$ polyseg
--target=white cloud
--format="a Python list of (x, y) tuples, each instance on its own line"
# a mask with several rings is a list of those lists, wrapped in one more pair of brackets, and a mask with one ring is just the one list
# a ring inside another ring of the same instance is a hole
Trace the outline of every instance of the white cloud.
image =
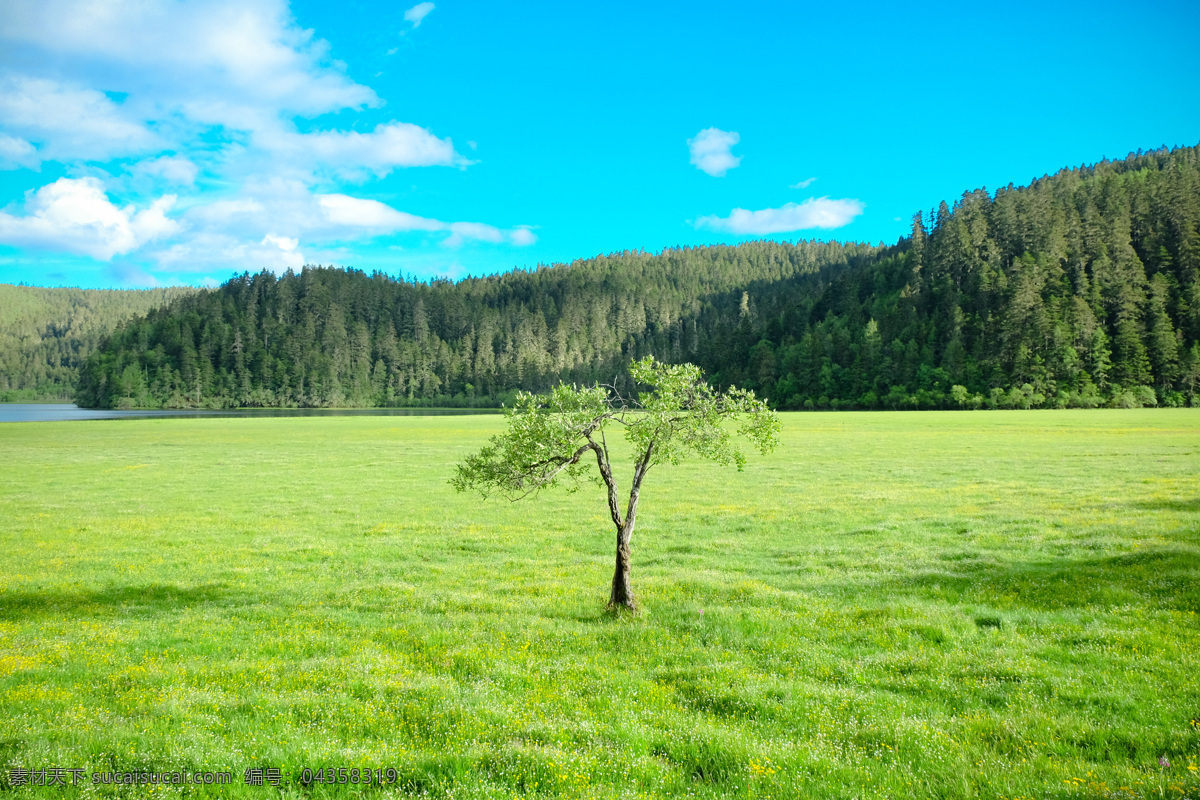
[(510, 236), (512, 243), (518, 246), (528, 246), (536, 243), (537, 239), (536, 235), (531, 232), (528, 228), (520, 227), (512, 231)]
[(102, 92), (56, 81), (19, 75), (0, 76), (0, 123), (6, 131), (16, 133), (26, 140), (25, 145), (39, 145), (36, 156), (21, 148), (25, 154), (22, 165), (49, 160), (104, 160), (117, 156), (149, 152), (161, 145), (161, 139)]
[(0, 212), (0, 243), (81, 254), (103, 261), (131, 252), (146, 243), (178, 232), (181, 226), (164, 214), (176, 203), (175, 195), (162, 196), (140, 212), (132, 204), (119, 209), (109, 200), (99, 180), (92, 178), (62, 178), (27, 195), (26, 214), (21, 216)]
[(505, 237), (499, 229), (486, 224), (469, 222), (456, 222), (448, 225), (451, 235), (444, 241), (447, 246), (456, 247), (469, 240), (485, 241), (496, 244), (503, 242)]
[(454, 222), (448, 223), (403, 212), (377, 201), (351, 197), (343, 194), (327, 194), (316, 196), (326, 219), (333, 225), (345, 228), (360, 228), (379, 233), (390, 233), (410, 231), (448, 231), (450, 235), (442, 241), (446, 246), (457, 247), (469, 241), (481, 241), (496, 244), (507, 242), (519, 246), (527, 246), (536, 242), (536, 236), (526, 228), (520, 227), (507, 231), (483, 223), (471, 222)]
[(419, 27), (424, 18), (435, 8), (434, 2), (422, 2), (406, 10), (404, 14), (404, 19), (412, 23), (414, 29)]
[(171, 194), (162, 196), (153, 202), (148, 208), (134, 213), (132, 205), (126, 207), (123, 212), (130, 215), (130, 226), (136, 238), (137, 243), (134, 247), (139, 247), (145, 243), (169, 236), (180, 231), (179, 223), (167, 217), (166, 212), (174, 206), (177, 199), (176, 195)]
[[(298, 119), (383, 106), (373, 90), (347, 77), (345, 65), (331, 58), (329, 45), (298, 25), (285, 0), (0, 0), (0, 169), (36, 168), (49, 161), (67, 165), (68, 174), (98, 176), (60, 180), (27, 195), (24, 209), (0, 211), (0, 243), (83, 254), (104, 261), (132, 253), (176, 270), (297, 268), (325, 242), (342, 243), (407, 232), (424, 232), (451, 246), (470, 241), (528, 246), (537, 239), (526, 227), (503, 229), (477, 222), (435, 220), (401, 211), (381, 202), (338, 193), (338, 183), (385, 176), (400, 168), (431, 166), (465, 167), (474, 163), (457, 152), (451, 139), (419, 125), (387, 118), (366, 132), (300, 125)], [(435, 6), (427, 1), (410, 8), (405, 17), (415, 29)], [(103, 187), (117, 196), (141, 198), (136, 205), (116, 206)]]
[(810, 177), (810, 178), (803, 180), (789, 186), (788, 188), (793, 189), (805, 189), (818, 179), (815, 177)]
[(145, 174), (161, 178), (171, 183), (186, 186), (193, 186), (200, 168), (188, 158), (177, 156), (162, 156), (157, 158), (141, 162), (134, 167), (135, 171)]
[(249, 242), (218, 233), (203, 233), (149, 254), (160, 267), (188, 271), (209, 268), (245, 270), (253, 272), (265, 269), (281, 274), (288, 269), (299, 270), (306, 262), (297, 239), (268, 234), (257, 242)]
[(740, 164), (741, 156), (732, 156), (731, 147), (740, 141), (740, 135), (735, 132), (729, 132), (714, 128), (702, 129), (695, 137), (687, 140), (690, 154), (690, 163), (711, 176), (720, 177), (725, 175), (728, 170), (736, 167)]
[(395, 122), (378, 125), (373, 132), (364, 134), (352, 131), (330, 131), (287, 137), (277, 143), (276, 151), (293, 153), (297, 158), (314, 158), (317, 163), (344, 177), (353, 177), (367, 170), (381, 177), (398, 167), (433, 166), (465, 166), (470, 163), (456, 152), (450, 140), (438, 138), (429, 131), (416, 125)]
[(156, 2), (144, 0), (110, 0), (101, 3), (84, 0), (8, 0), (0, 6), (0, 38), (58, 56), (62, 68), (83, 80), (131, 92), (135, 89), (169, 100), (172, 92), (226, 99), (231, 107), (248, 103), (312, 114), (379, 103), (373, 91), (347, 78), (341, 65), (328, 59), (328, 44), (296, 25), (284, 0), (209, 0), (203, 3)]
[[(316, 142), (304, 164), (319, 170), (321, 157), (332, 157), (334, 169), (347, 169), (346, 160), (365, 153), (368, 162), (356, 167), (380, 174), (396, 166), (460, 163), (449, 143), (412, 124), (383, 124), (364, 143), (335, 130), (299, 135), (293, 118), (382, 105), (374, 91), (347, 78), (343, 64), (329, 59), (329, 45), (295, 24), (284, 0), (216, 0), (191, 4), (150, 0), (112, 0), (102, 3), (79, 0), (8, 0), (0, 5), (0, 130), (36, 146), (40, 160), (74, 161), (134, 157), (169, 149), (184, 154), (190, 145), (210, 149), (212, 132), (229, 142), (220, 153), (229, 170), (243, 175), (275, 171), (294, 152)], [(29, 74), (32, 66), (54, 63), (53, 74)]]
[(264, 245), (274, 245), (284, 252), (289, 253), (296, 250), (299, 243), (299, 239), (277, 236), (268, 233), (259, 244)]
[(444, 223), (399, 211), (379, 201), (351, 197), (343, 194), (327, 194), (317, 196), (318, 202), (327, 220), (337, 226), (371, 229), (381, 232), (389, 232), (419, 230), (431, 231), (442, 230), (446, 227)]
[(249, 198), (236, 198), (219, 200), (195, 207), (189, 211), (189, 218), (213, 225), (231, 225), (240, 220), (251, 220), (250, 224), (256, 229), (261, 229), (268, 219), (267, 208), (257, 200)]
[(0, 170), (23, 168), (36, 168), (40, 167), (41, 160), (32, 144), (26, 140), (0, 133)]
[(463, 222), (457, 222), (446, 225), (446, 229), (450, 231), (450, 235), (442, 242), (445, 246), (455, 248), (461, 246), (469, 241), (479, 241), (494, 244), (508, 243), (520, 247), (532, 245), (537, 241), (537, 237), (527, 228), (519, 227), (509, 230), (503, 230), (483, 223)]
[(862, 213), (865, 206), (861, 201), (854, 199), (831, 199), (823, 197), (807, 200), (800, 204), (788, 203), (779, 208), (770, 208), (755, 211), (739, 208), (734, 209), (728, 217), (704, 216), (695, 221), (695, 226), (741, 235), (763, 235), (815, 228), (829, 229), (841, 227), (849, 223)]
[(439, 237), (443, 245), (455, 248), (471, 241), (526, 246), (537, 241), (533, 233), (523, 226), (507, 230), (476, 222), (447, 222), (402, 211), (379, 201), (340, 193), (313, 193), (303, 182), (273, 179), (247, 182), (241, 195), (190, 208), (184, 215), (187, 230), (169, 245), (146, 254), (166, 269), (191, 270), (232, 265), (235, 269), (296, 269), (308, 262), (305, 257), (328, 252), (313, 249), (327, 244), (409, 233), (424, 233)]

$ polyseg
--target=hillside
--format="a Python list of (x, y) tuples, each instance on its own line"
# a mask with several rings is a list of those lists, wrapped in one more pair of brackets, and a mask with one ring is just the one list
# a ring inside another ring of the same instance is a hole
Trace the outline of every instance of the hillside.
[(700, 363), (717, 383), (754, 387), (781, 408), (902, 408), (1180, 405), (1194, 403), (1200, 359), (1200, 147), (1142, 153), (1041, 178), (1028, 186), (967, 192), (954, 204), (914, 218), (911, 235), (888, 248), (832, 242), (749, 242), (741, 245), (669, 249), (659, 254), (628, 252), (490, 277), (427, 284), (349, 270), (307, 268), (297, 275), (243, 274), (215, 290), (187, 295), (122, 326), (91, 358), (81, 378), (76, 401), (89, 406), (266, 406), (497, 405), (516, 389), (542, 390), (559, 381), (623, 380), (624, 364), (645, 354)]
[(72, 398), (79, 369), (104, 336), (120, 324), (195, 291), (181, 287), (141, 290), (86, 290), (74, 288), (48, 288), (0, 284), (0, 402), (19, 402), (68, 400)]
[(1065, 170), (1021, 188), (1005, 187), (991, 196), (984, 190), (965, 193), (952, 209), (944, 203), (926, 218), (915, 216), (911, 236), (896, 247), (820, 285), (789, 279), (776, 284), (748, 286), (749, 314), (737, 292), (714, 300), (699, 317), (698, 326), (708, 333), (700, 361), (723, 381), (759, 389), (783, 407), (1015, 407), (1178, 404), (1194, 402), (1200, 367), (1200, 148), (1141, 154), (1087, 168)]

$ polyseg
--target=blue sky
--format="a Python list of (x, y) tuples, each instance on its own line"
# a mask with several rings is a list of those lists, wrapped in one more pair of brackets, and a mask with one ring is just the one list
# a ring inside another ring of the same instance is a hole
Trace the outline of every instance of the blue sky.
[(1200, 143), (1200, 10), (1195, 2), (1100, 4), (513, 3), (220, 0), (192, 3), (144, 0), (6, 0), (0, 6), (0, 282), (109, 287), (220, 283), (234, 273), (329, 263), (426, 278), (477, 275), (625, 250), (768, 239), (828, 239), (893, 242), (907, 232), (912, 214), (976, 188), (1023, 184), (1045, 173), (1137, 150)]

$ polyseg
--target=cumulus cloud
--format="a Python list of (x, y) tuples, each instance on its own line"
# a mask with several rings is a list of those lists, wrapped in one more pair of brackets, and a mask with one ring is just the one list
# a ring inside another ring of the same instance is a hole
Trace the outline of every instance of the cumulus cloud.
[(260, 243), (262, 245), (273, 245), (286, 253), (296, 250), (299, 243), (299, 239), (267, 234)]
[(788, 188), (793, 189), (805, 189), (818, 179), (815, 177), (810, 177), (810, 178), (803, 180), (789, 186)]
[[(526, 227), (503, 229), (479, 222), (435, 220), (395, 209), (385, 203), (337, 192), (338, 184), (386, 176), (400, 168), (444, 166), (462, 168), (474, 163), (459, 154), (450, 138), (413, 123), (388, 118), (365, 132), (299, 124), (300, 119), (383, 106), (374, 90), (349, 78), (344, 65), (331, 57), (329, 44), (297, 25), (286, 0), (207, 0), (201, 4), (164, 0), (6, 0), (0, 3), (0, 169), (39, 168), (45, 161), (66, 164), (70, 174), (102, 177), (62, 179), (27, 195), (24, 205), (0, 211), (0, 243), (82, 254), (104, 261), (134, 254), (169, 269), (298, 268), (321, 242), (346, 242), (421, 231), (452, 247), (470, 241), (527, 246), (537, 239)], [(415, 29), (435, 7), (424, 1), (407, 10), (405, 18)], [(114, 196), (139, 199), (136, 205), (118, 206), (105, 191)], [(218, 199), (205, 193), (220, 185)]]
[(740, 141), (740, 135), (735, 132), (729, 132), (714, 128), (702, 129), (695, 137), (687, 139), (690, 155), (690, 163), (711, 176), (720, 177), (724, 176), (728, 170), (736, 167), (740, 164), (741, 156), (733, 156), (730, 149)]
[(828, 229), (841, 227), (849, 223), (862, 213), (865, 206), (861, 201), (854, 199), (831, 199), (824, 197), (808, 200), (800, 204), (788, 203), (779, 208), (770, 208), (753, 211), (735, 207), (728, 217), (706, 216), (696, 219), (695, 226), (740, 235), (763, 235), (815, 228)]
[[(329, 57), (329, 44), (297, 26), (283, 0), (216, 0), (193, 4), (131, 0), (97, 3), (78, 0), (10, 0), (0, 4), (0, 127), (11, 140), (0, 145), (0, 160), (22, 166), (31, 160), (28, 144), (42, 161), (107, 160), (202, 145), (215, 128), (228, 143), (221, 154), (229, 170), (242, 175), (275, 171), (300, 152), (304, 166), (319, 173), (360, 171), (383, 175), (395, 167), (467, 164), (448, 141), (419, 126), (397, 121), (382, 123), (371, 133), (320, 130), (300, 134), (293, 119), (383, 105), (373, 90), (348, 78), (344, 65)], [(31, 64), (54, 62), (53, 75), (27, 74)], [(116, 96), (97, 91), (97, 86), (120, 90)]]
[(285, 0), (209, 0), (203, 3), (149, 2), (145, 0), (111, 0), (101, 3), (78, 0), (8, 0), (0, 6), (0, 38), (25, 48), (35, 48), (59, 57), (60, 69), (82, 80), (168, 100), (176, 92), (187, 102), (199, 97), (225, 100), (227, 109), (248, 103), (307, 114), (379, 104), (373, 91), (347, 78), (341, 65), (328, 58), (329, 45), (295, 24)]
[(412, 24), (414, 29), (419, 27), (424, 18), (435, 8), (434, 2), (422, 2), (406, 10), (404, 14), (404, 19)]
[[(0, 123), (7, 132), (19, 134), (21, 140), (5, 135), (6, 140), (18, 142), (15, 146), (22, 157), (15, 160), (19, 166), (38, 165), (45, 160), (105, 160), (113, 157), (140, 154), (154, 150), (162, 144), (161, 139), (106, 95), (93, 89), (65, 84), (58, 81), (19, 75), (0, 76)], [(13, 145), (0, 148), (5, 154)]]
[(448, 222), (405, 212), (379, 201), (340, 193), (314, 193), (301, 182), (275, 179), (248, 182), (242, 195), (187, 209), (184, 219), (187, 230), (170, 245), (148, 253), (164, 269), (189, 269), (236, 263), (240, 268), (281, 270), (301, 267), (316, 246), (409, 233), (426, 233), (450, 248), (474, 241), (521, 246), (533, 244), (537, 239), (527, 228), (519, 227), (507, 230), (476, 222)]
[(147, 243), (177, 233), (180, 225), (165, 214), (176, 202), (176, 195), (166, 195), (156, 200), (147, 208), (138, 211), (132, 204), (119, 208), (110, 201), (98, 178), (62, 178), (26, 196), (26, 215), (16, 215), (0, 212), (0, 243), (81, 254), (106, 262), (117, 255), (129, 253)]

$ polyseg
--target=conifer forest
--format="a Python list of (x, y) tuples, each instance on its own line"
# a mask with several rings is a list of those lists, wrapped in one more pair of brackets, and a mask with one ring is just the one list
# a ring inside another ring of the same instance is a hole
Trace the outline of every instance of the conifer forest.
[(956, 202), (913, 216), (910, 235), (889, 246), (829, 241), (750, 241), (734, 246), (680, 247), (657, 253), (631, 251), (485, 277), (425, 282), (345, 269), (308, 267), (297, 273), (246, 272), (213, 290), (186, 292), (121, 324), (86, 358), (73, 387), (78, 404), (95, 407), (255, 407), (500, 406), (518, 390), (544, 391), (560, 381), (627, 383), (626, 365), (644, 356), (699, 364), (713, 385), (750, 387), (779, 409), (886, 409), (1182, 406), (1195, 404), (1200, 370), (1200, 146), (1139, 153), (1042, 177), (1027, 186), (965, 192)]

